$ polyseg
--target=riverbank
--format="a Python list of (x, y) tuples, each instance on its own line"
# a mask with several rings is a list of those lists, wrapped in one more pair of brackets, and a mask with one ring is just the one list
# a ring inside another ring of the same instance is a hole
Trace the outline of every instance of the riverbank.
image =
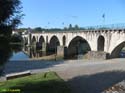
[(16, 61), (8, 62), (4, 68), (5, 69), (4, 72), (6, 74), (18, 72), (22, 72), (28, 70), (30, 70), (32, 74), (53, 71), (57, 73), (61, 78), (67, 82), (67, 83), (71, 88), (73, 92), (74, 93), (100, 93), (115, 84), (125, 79), (125, 59), (123, 58), (119, 59), (101, 60), (74, 60), (60, 61), (54, 62), (56, 61), (44, 61), (38, 60), (26, 61)]
[(57, 60), (57, 58), (56, 54), (52, 54), (54, 55), (50, 55), (41, 57), (33, 57), (28, 60), (39, 60), (50, 61)]

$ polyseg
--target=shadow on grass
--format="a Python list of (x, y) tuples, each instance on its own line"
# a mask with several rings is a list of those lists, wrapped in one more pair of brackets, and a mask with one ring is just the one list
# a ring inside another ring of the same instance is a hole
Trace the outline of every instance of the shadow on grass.
[(70, 93), (70, 91), (66, 85), (63, 81), (53, 80), (47, 80), (49, 81), (45, 81), (34, 83), (36, 84), (30, 83), (26, 83), (19, 86), (9, 88), (12, 89), (20, 89), (21, 91), (21, 93)]
[[(125, 79), (125, 71), (118, 70), (116, 71), (111, 71), (103, 72), (91, 75), (87, 75), (79, 76), (73, 78), (65, 82), (61, 79), (55, 74), (54, 76), (50, 76), (54, 78), (48, 78), (50, 77), (45, 75), (42, 77), (45, 77), (44, 80), (41, 80), (41, 77), (29, 78), (31, 79), (27, 78), (30, 80), (25, 79), (25, 83), (24, 81), (20, 81), (20, 83), (17, 83), (16, 86), (10, 87), (8, 88), (15, 89), (20, 89), (21, 91), (21, 93), (72, 93), (70, 92), (77, 93), (100, 93), (104, 91), (106, 89), (107, 89), (113, 85), (119, 82), (120, 82)], [(34, 79), (33, 81), (31, 80)], [(35, 79), (35, 83), (34, 81)], [(10, 82), (9, 84), (11, 84)]]
[[(13, 83), (14, 85), (12, 88), (12, 86), (8, 88), (14, 90), (18, 89), (22, 92), (3, 92), (6, 93), (71, 93), (71, 91), (69, 87), (67, 86), (66, 82), (65, 82), (61, 79), (59, 77), (56, 73), (48, 74), (48, 72), (45, 76), (45, 74), (41, 77), (42, 76), (38, 77), (35, 77), (31, 78), (33, 77), (26, 78), (28, 77), (24, 78), (26, 77), (20, 79), (20, 78), (15, 81), (12, 80), (12, 81), (7, 84), (9, 84)], [(17, 84), (14, 84), (15, 82)]]
[(91, 75), (86, 75), (75, 77), (69, 80), (68, 82), (70, 85), (73, 93), (100, 93), (106, 89), (117, 83), (123, 81), (121, 80), (125, 80), (125, 71), (121, 71), (117, 70), (119, 71), (111, 71), (99, 73)]
[[(38, 84), (33, 84), (29, 83), (19, 87), (15, 87), (16, 89), (20, 89), (20, 90), (24, 92), (22, 93), (70, 93), (69, 89), (67, 88), (64, 82), (53, 80), (49, 80), (51, 81), (47, 81), (36, 83)], [(13, 87), (12, 89), (14, 89)]]

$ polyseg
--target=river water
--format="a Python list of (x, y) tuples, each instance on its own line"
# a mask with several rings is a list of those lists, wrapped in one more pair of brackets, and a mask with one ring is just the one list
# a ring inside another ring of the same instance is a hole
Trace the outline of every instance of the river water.
[(33, 51), (30, 51), (30, 53), (28, 52), (29, 54), (26, 53), (26, 50), (25, 53), (23, 52), (25, 49), (24, 48), (26, 47), (19, 45), (14, 45), (7, 43), (3, 41), (2, 43), (1, 41), (0, 48), (0, 76), (6, 75), (7, 74), (21, 72), (29, 70), (45, 69), (47, 69), (45, 68), (51, 67), (55, 64), (60, 64), (60, 62), (62, 63), (62, 61), (57, 61), (59, 62), (48, 61), (34, 60), (30, 60), (30, 58), (39, 57), (36, 55), (38, 55), (42, 56), (41, 52), (36, 51), (38, 52), (37, 53)]
[(10, 61), (14, 61), (17, 60), (15, 61), (22, 60), (28, 60), (29, 58), (30, 57), (23, 52), (24, 51), (20, 51), (16, 53), (14, 53), (13, 51), (12, 56), (9, 60)]
[[(3, 73), (4, 69), (3, 69), (8, 63), (8, 62), (12, 61), (10, 62), (14, 61), (25, 60), (29, 59), (29, 56), (22, 52), (22, 47), (24, 46), (17, 44), (19, 45), (13, 45), (8, 42), (4, 40), (0, 39), (1, 44), (0, 45), (0, 74)], [(14, 69), (14, 64), (13, 67)], [(8, 69), (10, 69), (9, 67)]]

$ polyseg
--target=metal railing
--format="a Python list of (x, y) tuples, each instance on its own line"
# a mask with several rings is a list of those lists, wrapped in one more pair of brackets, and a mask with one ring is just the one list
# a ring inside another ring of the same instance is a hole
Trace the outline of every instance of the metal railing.
[(105, 29), (125, 29), (125, 23), (121, 23), (117, 24), (113, 24), (103, 25), (91, 26), (87, 26), (83, 28), (88, 29), (90, 30), (90, 29), (94, 30)]

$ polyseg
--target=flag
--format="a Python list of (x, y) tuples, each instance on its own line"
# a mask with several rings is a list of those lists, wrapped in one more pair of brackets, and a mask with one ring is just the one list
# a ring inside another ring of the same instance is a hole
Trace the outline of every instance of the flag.
[(104, 15), (103, 13), (102, 18), (105, 18), (105, 14)]

